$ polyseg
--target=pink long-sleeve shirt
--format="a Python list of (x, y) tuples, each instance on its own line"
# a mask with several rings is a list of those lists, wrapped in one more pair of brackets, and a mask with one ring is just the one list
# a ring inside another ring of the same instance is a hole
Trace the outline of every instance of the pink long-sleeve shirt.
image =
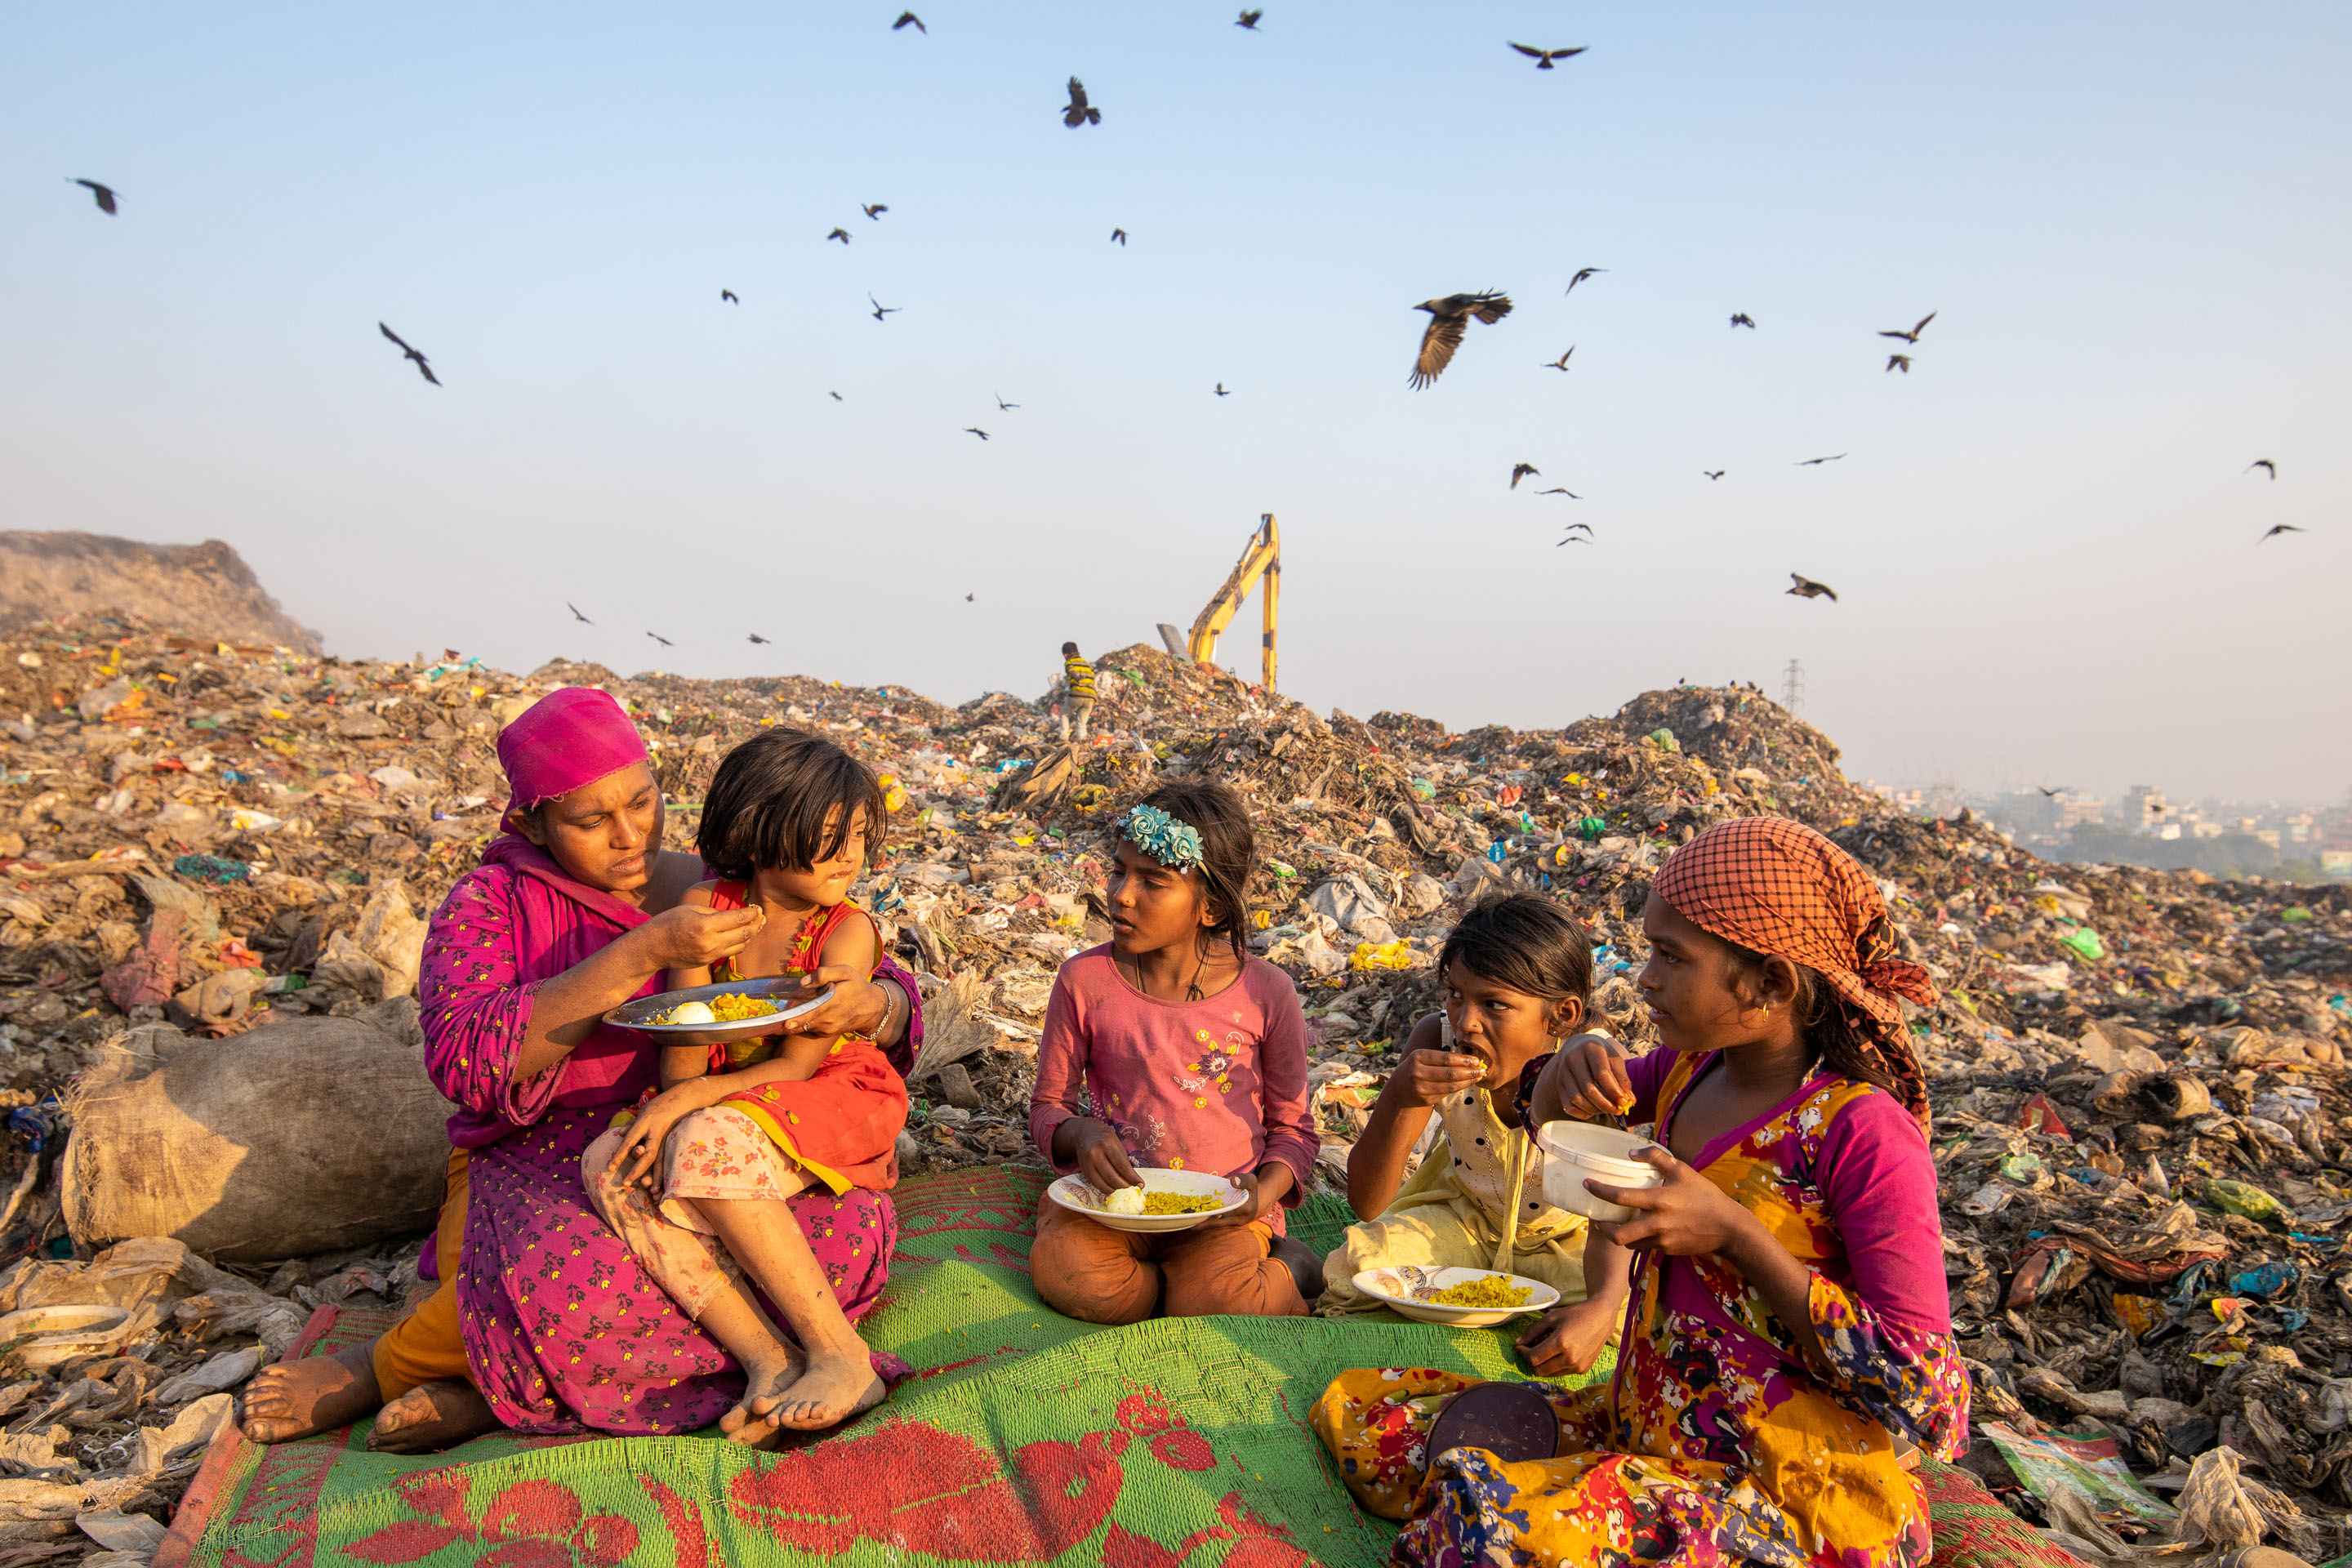
[[(1296, 1206), (1306, 1192), (1319, 1142), (1307, 1081), (1307, 1031), (1296, 989), (1287, 973), (1262, 959), (1251, 957), (1234, 984), (1202, 1001), (1166, 1002), (1145, 995), (1126, 982), (1107, 943), (1073, 958), (1060, 971), (1046, 1011), (1030, 1115), (1032, 1135), (1048, 1160), (1066, 1173), (1073, 1166), (1054, 1160), (1055, 1132), (1072, 1116), (1096, 1116), (1111, 1125), (1136, 1163), (1241, 1175), (1272, 1161), (1287, 1166), (1295, 1180), (1283, 1206)], [(1285, 1228), (1279, 1208), (1265, 1217), (1279, 1235)]]

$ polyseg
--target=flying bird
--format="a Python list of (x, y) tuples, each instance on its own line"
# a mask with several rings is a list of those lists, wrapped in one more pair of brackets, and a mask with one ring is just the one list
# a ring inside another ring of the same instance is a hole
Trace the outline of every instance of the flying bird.
[(1007, 402), (1002, 398), (1000, 395), (992, 394), (997, 405), (1001, 411), (1018, 409), (1022, 405)]
[(1792, 466), (1818, 466), (1841, 459), (1848, 454), (1841, 454), (1832, 455), (1801, 460)]
[(889, 210), (886, 204), (860, 204), (862, 212), (871, 220), (877, 220), (880, 215)]
[(869, 292), (869, 303), (873, 305), (873, 317), (878, 321), (884, 321), (887, 314), (899, 312), (904, 308), (882, 308)]
[[(1580, 496), (1564, 487), (1550, 487), (1536, 493), (1542, 495), (1559, 494), (1567, 496), (1572, 500), (1582, 500)], [(1583, 524), (1577, 524), (1571, 526), (1590, 526)]]
[(1565, 373), (1570, 369), (1569, 361), (1574, 351), (1574, 344), (1555, 362), (1546, 362), (1545, 368), (1552, 368)]
[(1229, 389), (1225, 388), (1220, 380), (1214, 386), (1214, 395), (1222, 398), (1231, 395)]
[(1124, 247), (1128, 242), (1128, 233), (1123, 227), (1115, 227), (1110, 236), (1111, 241)]
[(71, 182), (86, 188), (91, 192), (96, 207), (107, 216), (116, 216), (118, 212), (117, 195), (111, 188), (99, 182), (79, 178), (71, 178)]
[(586, 625), (594, 626), (593, 622), (578, 609), (577, 606), (566, 600), (566, 605), (577, 622)]
[(1838, 595), (1828, 585), (1791, 572), (1792, 586), (1785, 592), (1790, 595), (1807, 598), (1826, 597), (1835, 603)]
[(1592, 536), (1593, 531), (1589, 523), (1580, 521), (1567, 525), (1565, 531), (1572, 535), (1576, 531), (1580, 530), (1588, 536)]
[(2276, 477), (2276, 467), (2272, 459), (2258, 459), (2249, 465), (2245, 471), (2251, 472), (2257, 468), (2263, 468), (2273, 482)]
[(672, 647), (676, 646), (671, 641), (656, 633), (648, 630), (644, 634), (665, 647)]
[(770, 644), (771, 640), (756, 633), (748, 634), (748, 641), (754, 645), (766, 646)]
[(968, 593), (966, 596), (966, 603), (976, 603), (976, 594)]
[(1570, 543), (1578, 543), (1591, 542), (1590, 538), (1571, 533), (1557, 542), (1555, 547), (1563, 547)]
[(1574, 288), (1579, 284), (1589, 279), (1592, 276), (1611, 270), (1593, 267), (1583, 267), (1573, 274), (1565, 293), (1572, 293)]
[(1702, 470), (1703, 474), (1712, 481), (1720, 479), (1727, 470), (1716, 469), (1717, 470)]
[(1234, 25), (1247, 30), (1255, 30), (1263, 15), (1263, 9), (1243, 9), (1240, 13)]
[(2053, 788), (2043, 786), (2036, 786), (2046, 798), (2055, 798), (2065, 792), (2067, 786), (2060, 786)]
[(740, 305), (740, 299), (731, 289), (722, 289), (719, 296), (723, 301)]
[(1888, 355), (1884, 372), (1893, 372), (1899, 369), (1907, 375), (1910, 372), (1912, 365), (1912, 356), (1900, 353), (1895, 353)]
[(1433, 382), (1450, 363), (1462, 342), (1471, 316), (1489, 325), (1497, 322), (1513, 309), (1511, 300), (1502, 291), (1491, 290), (1475, 293), (1459, 293), (1427, 300), (1412, 308), (1429, 313), (1432, 319), (1424, 332), (1408, 385), (1418, 390)]
[(1583, 53), (1589, 46), (1563, 48), (1539, 48), (1511, 42), (1509, 47), (1523, 56), (1536, 59), (1539, 70), (1550, 70), (1554, 68), (1554, 60), (1571, 58)]
[(846, 246), (851, 242), (851, 237), (845, 228), (835, 226), (824, 237), (827, 241), (837, 241)]
[(911, 25), (920, 33), (927, 35), (928, 30), (919, 16), (909, 10), (902, 12), (892, 25), (892, 31), (901, 30)]
[(1074, 76), (1068, 79), (1067, 88), (1069, 101), (1063, 110), (1063, 123), (1070, 129), (1091, 123), (1100, 123), (1101, 111), (1090, 105), (1085, 89), (1080, 80)]
[(425, 355), (407, 343), (383, 322), (378, 321), (381, 334), (401, 350), (405, 359), (415, 363), (425, 380), (437, 386), (441, 384), (433, 372)]
[(974, 435), (984, 442), (990, 439), (987, 431), (975, 427), (964, 427), (966, 432)]
[(1907, 331), (1900, 330), (1882, 330), (1876, 334), (1884, 337), (1898, 339), (1911, 344), (1916, 344), (1920, 335), (1937, 312), (1930, 311)]
[(1729, 325), (1735, 329), (1744, 327), (1753, 331), (1757, 324), (1746, 312), (1738, 312), (1731, 315), (1729, 319)]
[(1514, 464), (1510, 477), (1510, 488), (1515, 490), (1522, 477), (1539, 476), (1539, 470), (1533, 465), (1523, 461)]
[(829, 396), (836, 402), (845, 401), (837, 391), (833, 391), (829, 390)]
[(2299, 526), (2284, 523), (2275, 524), (2266, 531), (2258, 542), (2265, 542), (2270, 538), (2288, 532), (2296, 532), (2308, 531)]

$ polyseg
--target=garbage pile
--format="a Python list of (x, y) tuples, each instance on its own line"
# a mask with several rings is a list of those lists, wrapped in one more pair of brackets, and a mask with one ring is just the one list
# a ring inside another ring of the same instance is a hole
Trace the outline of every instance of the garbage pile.
[[(2041, 862), (1978, 822), (1911, 819), (1844, 779), (1830, 741), (1753, 690), (1677, 687), (1558, 731), (1454, 732), (1411, 715), (1325, 716), (1142, 646), (1099, 658), (1094, 741), (1066, 746), (1052, 701), (993, 694), (951, 709), (896, 687), (852, 688), (805, 677), (709, 681), (559, 663), (517, 677), (454, 652), (402, 662), (344, 661), (84, 617), (0, 637), (0, 1104), (7, 1118), (0, 1310), (125, 1310), (95, 1348), (0, 1378), (0, 1557), (139, 1551), (144, 1530), (104, 1516), (163, 1518), (184, 1479), (174, 1422), (236, 1387), (317, 1301), (414, 1288), (413, 1249), (395, 1235), (333, 1232), (345, 1249), (289, 1262), (267, 1236), (158, 1264), (167, 1240), (98, 1237), (66, 1210), (56, 1165), (84, 1073), (134, 1047), (166, 1064), (258, 1050), (276, 1030), (339, 1023), (407, 1051), (420, 922), (490, 837), (504, 798), (492, 738), (537, 695), (563, 683), (605, 686), (638, 720), (672, 805), (671, 844), (690, 847), (696, 807), (724, 750), (765, 724), (819, 729), (887, 774), (887, 837), (863, 893), (925, 988), (929, 1026), (902, 1155), (910, 1171), (1028, 1158), (1024, 1111), (1037, 1032), (1058, 963), (1108, 933), (1100, 896), (1113, 813), (1166, 773), (1213, 773), (1251, 800), (1262, 846), (1253, 940), (1299, 983), (1318, 1044), (1312, 1068), (1334, 1180), (1412, 1022), (1435, 1005), (1434, 951), (1469, 902), (1507, 887), (1556, 892), (1591, 927), (1601, 1011), (1639, 1049), (1639, 910), (1651, 873), (1675, 847), (1721, 817), (1777, 812), (1827, 831), (1882, 878), (1908, 955), (1930, 968), (1943, 1001), (1916, 1026), (1934, 1074), (1948, 1274), (1980, 1417), (1971, 1467), (2021, 1512), (2083, 1551), (2273, 1543), (2316, 1561), (2352, 1548), (2352, 891)], [(142, 1270), (134, 1312), (105, 1281)]]

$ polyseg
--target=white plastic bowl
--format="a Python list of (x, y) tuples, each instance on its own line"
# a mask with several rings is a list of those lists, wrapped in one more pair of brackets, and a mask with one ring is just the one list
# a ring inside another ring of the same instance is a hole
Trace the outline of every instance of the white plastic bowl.
[(1220, 1174), (1160, 1167), (1137, 1167), (1146, 1189), (1218, 1198), (1222, 1206), (1213, 1210), (1166, 1215), (1121, 1215), (1102, 1208), (1100, 1194), (1079, 1175), (1062, 1176), (1048, 1186), (1047, 1196), (1061, 1206), (1113, 1229), (1139, 1233), (1161, 1233), (1185, 1230), (1242, 1207), (1246, 1199), (1243, 1190)]
[(1546, 1123), (1538, 1131), (1537, 1142), (1544, 1153), (1543, 1190), (1546, 1202), (1595, 1220), (1620, 1223), (1635, 1218), (1635, 1211), (1591, 1194), (1584, 1185), (1587, 1178), (1633, 1189), (1660, 1185), (1663, 1179), (1654, 1167), (1634, 1156), (1634, 1152), (1655, 1142), (1646, 1136), (1596, 1124), (1572, 1121), (1557, 1121)]

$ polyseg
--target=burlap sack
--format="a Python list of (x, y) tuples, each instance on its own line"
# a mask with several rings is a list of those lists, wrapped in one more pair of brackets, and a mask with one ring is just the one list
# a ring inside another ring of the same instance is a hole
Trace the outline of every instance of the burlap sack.
[(161, 1026), (131, 1030), (110, 1042), (68, 1098), (73, 1130), (61, 1159), (64, 1216), (77, 1244), (95, 1249), (129, 1237), (173, 1237), (207, 1258), (247, 1262), (302, 1256), (430, 1229), (444, 1194), (449, 1107), (425, 1079), (415, 1000), (399, 997), (359, 1016), (283, 1019), (220, 1041), (189, 1038)]

